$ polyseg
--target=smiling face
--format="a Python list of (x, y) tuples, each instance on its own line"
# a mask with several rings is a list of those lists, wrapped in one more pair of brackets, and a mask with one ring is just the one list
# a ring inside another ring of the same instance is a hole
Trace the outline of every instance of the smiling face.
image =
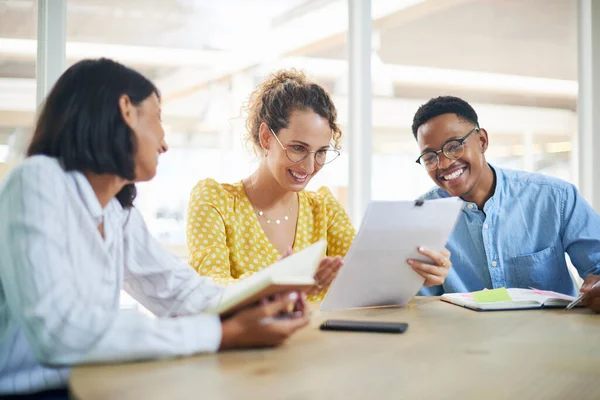
[(127, 124), (133, 132), (136, 138), (137, 143), (135, 156), (135, 181), (150, 181), (156, 174), (159, 155), (167, 151), (168, 147), (165, 141), (165, 134), (161, 120), (161, 110), (160, 101), (156, 94), (152, 94), (138, 105), (133, 105), (127, 96), (122, 96), (119, 102), (122, 115)]
[[(437, 169), (427, 171), (433, 181), (452, 196), (467, 197), (479, 186), (486, 166), (485, 154), (488, 144), (487, 132), (483, 129), (471, 134), (464, 143), (464, 153), (458, 160), (452, 160), (446, 157), (443, 153), (439, 153), (439, 163)], [(433, 118), (420, 126), (417, 131), (417, 140), (421, 154), (430, 150), (437, 151), (449, 140), (462, 138), (475, 128), (474, 124), (459, 118), (456, 114), (448, 113)]]
[[(332, 130), (327, 119), (320, 116), (312, 110), (305, 110), (301, 111), (295, 110), (290, 115), (288, 126), (276, 132), (277, 140), (266, 124), (262, 124), (260, 130), (260, 139), (262, 147), (267, 151), (266, 163), (273, 176), (282, 187), (290, 191), (298, 192), (304, 189), (312, 177), (319, 172), (322, 166), (315, 162), (315, 156), (312, 152), (302, 161), (294, 162), (289, 158), (282, 146), (286, 148), (293, 159), (293, 153), (298, 154), (305, 150), (312, 151), (329, 149), (332, 138)], [(277, 142), (278, 138), (282, 145)]]

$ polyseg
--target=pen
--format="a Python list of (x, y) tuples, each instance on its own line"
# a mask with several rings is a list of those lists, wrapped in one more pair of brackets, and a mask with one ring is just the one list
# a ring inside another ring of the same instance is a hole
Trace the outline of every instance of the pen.
[[(570, 303), (566, 306), (565, 310), (567, 310), (571, 309), (577, 305), (582, 301), (585, 294), (583, 293), (582, 293), (578, 295), (577, 298)], [(597, 281), (590, 289), (590, 290), (600, 286), (600, 281)]]

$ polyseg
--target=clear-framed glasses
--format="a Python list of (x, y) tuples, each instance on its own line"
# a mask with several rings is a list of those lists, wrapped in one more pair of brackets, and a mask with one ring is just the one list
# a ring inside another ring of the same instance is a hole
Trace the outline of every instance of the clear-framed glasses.
[(315, 150), (316, 151), (309, 151), (305, 146), (299, 145), (290, 145), (289, 147), (285, 147), (281, 142), (273, 130), (269, 128), (271, 132), (285, 153), (289, 160), (295, 163), (300, 162), (307, 158), (310, 154), (314, 153), (314, 158), (316, 163), (323, 166), (333, 161), (340, 156), (340, 152), (337, 150), (332, 148)]
[(479, 126), (473, 129), (463, 137), (458, 139), (452, 139), (445, 142), (440, 150), (434, 151), (432, 150), (422, 153), (416, 161), (416, 163), (420, 164), (425, 168), (430, 171), (434, 170), (438, 167), (440, 159), (438, 154), (443, 153), (449, 160), (456, 160), (460, 158), (464, 155), (465, 148), (464, 143), (472, 133), (479, 131)]

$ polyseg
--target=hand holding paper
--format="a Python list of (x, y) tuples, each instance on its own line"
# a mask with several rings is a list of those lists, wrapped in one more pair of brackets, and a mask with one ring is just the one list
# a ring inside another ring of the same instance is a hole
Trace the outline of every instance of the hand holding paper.
[(450, 252), (445, 248), (440, 252), (433, 251), (423, 247), (419, 247), (418, 252), (431, 260), (427, 262), (411, 259), (407, 260), (408, 263), (413, 269), (416, 272), (425, 279), (423, 286), (429, 287), (443, 284), (447, 276), (452, 265), (450, 260), (451, 256)]
[(321, 261), (317, 270), (314, 277), (315, 282), (315, 286), (306, 293), (310, 296), (313, 295), (318, 295), (330, 286), (333, 281), (336, 277), (340, 269), (343, 265), (343, 259), (339, 256), (334, 257), (324, 257)]
[[(372, 201), (369, 205), (357, 235), (344, 261), (344, 266), (332, 284), (321, 305), (321, 311), (328, 311), (357, 307), (397, 305), (401, 306), (407, 304), (427, 280), (430, 285), (444, 279), (450, 264), (446, 254), (430, 251), (416, 251), (420, 246), (431, 250), (443, 248), (454, 227), (464, 203), (458, 197), (414, 203), (413, 201)], [(420, 273), (406, 264), (408, 259), (415, 260), (419, 267)]]

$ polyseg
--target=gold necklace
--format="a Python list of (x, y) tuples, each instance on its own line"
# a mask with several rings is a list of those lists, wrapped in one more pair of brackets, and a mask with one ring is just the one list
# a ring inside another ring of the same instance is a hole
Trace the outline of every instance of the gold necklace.
[[(265, 219), (267, 224), (272, 224), (270, 223), (274, 222), (278, 225), (281, 224), (282, 220), (280, 219), (272, 220), (268, 218), (257, 204), (255, 204), (256, 209), (258, 210), (257, 214)], [(255, 199), (257, 196), (257, 194), (252, 181), (251, 176), (249, 179)], [(287, 221), (289, 219), (288, 215), (285, 215), (283, 219), (283, 220)], [(292, 207), (287, 208), (288, 209), (291, 215), (292, 211)]]

